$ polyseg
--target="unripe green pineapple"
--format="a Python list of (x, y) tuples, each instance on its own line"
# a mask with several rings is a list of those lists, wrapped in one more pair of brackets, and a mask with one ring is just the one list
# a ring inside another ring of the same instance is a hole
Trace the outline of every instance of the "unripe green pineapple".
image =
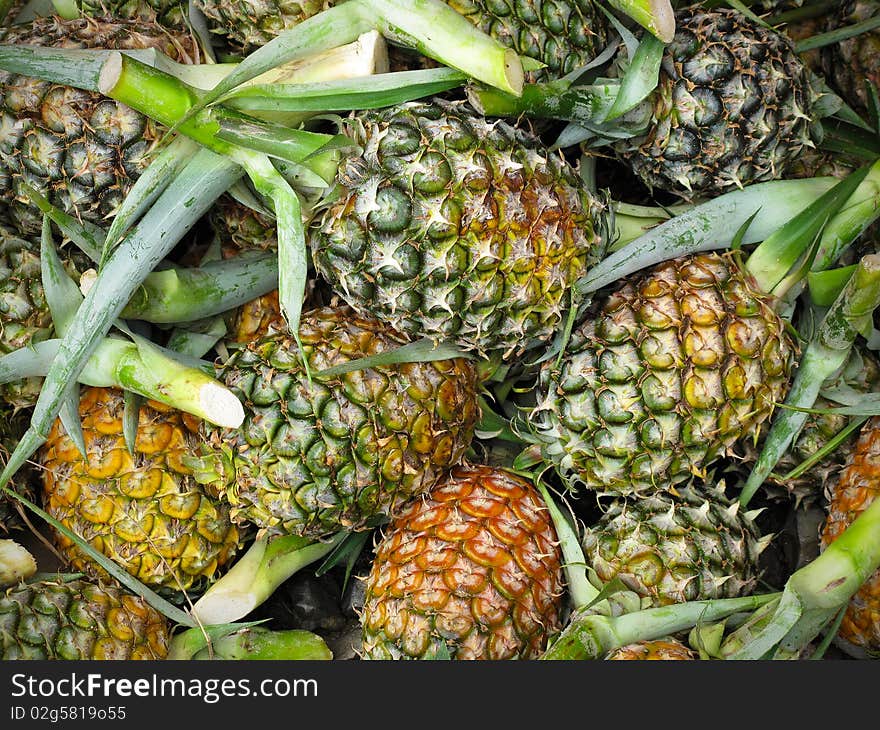
[[(39, 232), (43, 216), (28, 201), (21, 184), (34, 187), (58, 207), (85, 221), (105, 225), (145, 166), (165, 130), (142, 115), (117, 102), (100, 95), (0, 71), (0, 201), (15, 229), (27, 234)], [(39, 18), (32, 23), (11, 27), (4, 36), (3, 42), (66, 48), (134, 49), (155, 48), (179, 62), (192, 62), (200, 57), (195, 41), (184, 31), (171, 31), (143, 21), (111, 21), (87, 18), (65, 21), (54, 18)]]
[(102, 18), (109, 18), (115, 20), (141, 20), (154, 21), (165, 27), (179, 27), (185, 24), (187, 0), (76, 0), (73, 4), (82, 16)]
[(287, 330), (271, 332), (234, 353), (219, 376), (245, 405), (245, 421), (238, 430), (204, 426), (208, 441), (196, 475), (229, 502), (233, 519), (250, 521), (271, 534), (292, 534), (319, 537), (341, 530), (364, 530), (433, 486), (448, 468), (460, 462), (471, 441), (478, 416), (477, 373), (470, 362), (462, 358), (366, 367), (328, 377), (320, 376), (322, 370), (400, 348), (408, 340), (374, 319), (358, 316), (347, 307), (328, 307), (304, 312), (300, 324), (301, 352)]
[(529, 416), (542, 442), (542, 454), (566, 480), (595, 491), (614, 494), (651, 493), (704, 473), (705, 467), (727, 452), (737, 440), (755, 434), (787, 392), (796, 348), (769, 297), (759, 292), (732, 255), (708, 253), (668, 261), (631, 278), (574, 331), (558, 367), (552, 361), (545, 364), (540, 375), (539, 403)]
[(381, 319), (408, 336), (452, 340), (465, 349), (511, 355), (550, 340), (563, 323), (571, 287), (602, 254), (604, 211), (575, 171), (562, 157), (547, 150), (529, 133), (501, 121), (490, 122), (473, 114), (462, 104), (434, 100), (358, 114), (345, 121), (345, 132), (364, 152), (341, 163), (335, 193), (309, 231), (315, 268), (355, 310)]
[[(40, 260), (40, 241), (33, 236), (19, 237), (11, 227), (0, 223), (0, 356), (22, 348), (32, 346), (55, 335), (51, 315), (43, 290)], [(18, 409), (33, 406), (39, 393), (40, 379), (30, 378), (0, 385), (0, 398)], [(68, 249), (61, 252), (65, 267), (71, 276), (78, 279), (79, 273), (87, 267), (87, 258), (78, 252)]]
[(560, 615), (563, 599), (561, 554), (552, 520), (540, 495), (531, 483), (504, 470), (485, 466), (464, 466), (453, 469), (447, 478), (423, 497), (412, 500), (386, 529), (366, 582), (366, 596), (361, 618), (365, 659), (422, 659), (442, 656), (446, 651), (452, 659), (531, 659), (541, 655), (549, 637), (561, 628)]
[(659, 85), (644, 106), (652, 118), (644, 135), (622, 140), (613, 145), (618, 155), (649, 188), (672, 192), (685, 197), (710, 196), (752, 183), (780, 178), (805, 149), (810, 148), (814, 93), (807, 70), (787, 37), (762, 26), (735, 10), (723, 8), (705, 10), (696, 5), (676, 12), (676, 35), (663, 54)]
[(761, 537), (754, 521), (755, 512), (743, 512), (738, 503), (725, 498), (722, 486), (700, 489), (690, 484), (668, 493), (658, 492), (648, 497), (619, 499), (613, 502), (597, 523), (586, 530), (582, 541), (588, 563), (605, 584), (618, 577), (631, 590), (650, 599), (654, 607), (689, 601), (736, 597), (750, 594), (756, 584), (758, 572), (758, 558), (771, 539)]
[[(846, 529), (880, 494), (880, 418), (875, 417), (865, 423), (855, 446), (849, 455), (837, 479), (831, 486), (827, 517), (821, 533), (821, 545), (823, 549), (839, 537)], [(834, 641), (848, 654), (858, 658), (880, 658), (880, 569), (866, 580), (851, 599)]]
[[(822, 66), (829, 85), (843, 97), (845, 101), (857, 111), (864, 114), (867, 109), (867, 96), (866, 81), (877, 87), (880, 83), (880, 64), (877, 59), (880, 52), (880, 30), (875, 28), (861, 33), (851, 38), (826, 46), (822, 50)], [(875, 0), (845, 0), (827, 16), (827, 29), (851, 25), (869, 20), (877, 14), (880, 7)]]
[[(836, 413), (810, 413), (793, 444), (778, 462), (773, 473), (763, 483), (762, 488), (771, 496), (794, 497), (796, 505), (809, 504), (821, 499), (832, 477), (838, 472), (849, 457), (858, 439), (858, 431), (852, 433), (830, 453), (799, 476), (789, 479), (776, 478), (795, 469), (827, 445), (848, 425), (851, 417)], [(853, 349), (835, 385), (840, 385), (866, 395), (877, 391), (880, 384), (880, 361), (867, 349), (859, 347)], [(757, 440), (747, 439), (737, 444), (736, 448), (746, 470), (750, 470), (760, 454), (765, 433), (769, 424), (765, 423)], [(838, 408), (841, 404), (819, 395), (812, 407), (819, 410)]]
[(112, 585), (79, 580), (67, 582), (45, 580), (39, 582), (17, 585), (0, 592), (0, 660), (146, 660), (165, 659), (170, 638), (170, 627), (165, 617), (140, 598)]
[[(151, 400), (141, 406), (133, 454), (128, 451), (123, 434), (124, 401), (122, 391), (89, 387), (83, 389), (79, 409), (88, 460), (81, 455), (59, 420), (54, 423), (41, 454), (44, 508), (53, 517), (147, 585), (176, 591), (202, 588), (233, 560), (241, 540), (240, 530), (230, 521), (229, 508), (210, 495), (197, 483), (184, 461), (199, 449), (198, 420)], [(74, 569), (104, 577), (103, 570), (62, 533), (53, 531), (55, 542)]]
[[(538, 75), (557, 78), (590, 62), (601, 52), (607, 43), (609, 22), (593, 0), (465, 0), (446, 0), (447, 4), (483, 31), (520, 54), (539, 60), (548, 67)], [(338, 0), (196, 0), (196, 4), (207, 16), (215, 31), (227, 37), (231, 44), (248, 53), (270, 41), (280, 33), (332, 6), (340, 4)]]

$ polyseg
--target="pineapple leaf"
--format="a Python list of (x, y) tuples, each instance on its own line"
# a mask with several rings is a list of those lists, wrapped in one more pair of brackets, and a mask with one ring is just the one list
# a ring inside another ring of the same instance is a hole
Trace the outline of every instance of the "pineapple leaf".
[(158, 197), (169, 183), (179, 172), (199, 147), (194, 141), (182, 136), (174, 139), (167, 145), (163, 147), (140, 176), (126, 195), (116, 213), (104, 239), (99, 261), (99, 268), (103, 266), (112, 251), (134, 223)]
[(51, 315), (55, 331), (63, 338), (84, 299), (76, 284), (69, 276), (59, 258), (52, 239), (51, 221), (44, 214), (41, 237), (41, 278), (46, 299)]
[(675, 14), (670, 0), (609, 0), (610, 5), (634, 20), (665, 44), (672, 41), (675, 31)]
[(79, 410), (79, 402), (80, 398), (79, 387), (75, 384), (65, 396), (59, 411), (59, 418), (67, 434), (72, 440), (80, 455), (88, 463), (87, 453)]
[(871, 168), (865, 165), (849, 174), (830, 189), (764, 239), (749, 257), (745, 267), (753, 277), (759, 290), (768, 293), (775, 289), (802, 257), (809, 246), (814, 243), (831, 216), (837, 213), (847, 202), (865, 178)]
[(79, 221), (51, 204), (48, 200), (33, 188), (22, 182), (21, 187), (33, 204), (46, 216), (57, 225), (64, 235), (71, 239), (76, 246), (93, 261), (98, 262), (105, 237), (103, 230), (95, 225)]
[(337, 565), (345, 565), (345, 570), (341, 590), (345, 591), (353, 569), (368, 540), (372, 533), (371, 531), (348, 533), (343, 540), (339, 542), (316, 570), (315, 575), (320, 577)]
[(436, 344), (428, 338), (424, 338), (375, 355), (353, 360), (336, 366), (319, 371), (313, 374), (314, 379), (332, 378), (348, 373), (371, 368), (413, 362), (430, 362), (450, 359), (463, 358), (471, 359), (471, 355), (462, 351), (452, 343), (442, 343)]
[(497, 438), (504, 441), (519, 444), (527, 443), (524, 439), (513, 430), (509, 420), (503, 417), (490, 407), (483, 396), (479, 396), (480, 412), (481, 416), (476, 428), (477, 438), (486, 439)]
[(564, 560), (564, 567), (569, 594), (575, 609), (583, 608), (592, 605), (598, 600), (599, 592), (588, 580), (586, 570), (588, 564), (575, 528), (558, 507), (539, 474), (535, 474), (532, 480), (544, 500), (553, 522)]
[(857, 265), (853, 265), (822, 271), (812, 271), (807, 274), (807, 282), (812, 302), (818, 307), (827, 307), (831, 306), (853, 274)]
[(465, 74), (450, 68), (383, 73), (373, 76), (314, 83), (281, 84), (277, 83), (248, 85), (233, 92), (225, 98), (224, 103), (228, 107), (245, 111), (324, 112), (331, 110), (343, 111), (372, 109), (395, 105), (438, 94), (463, 85), (469, 79)]
[(808, 51), (835, 44), (864, 33), (880, 28), (880, 14), (863, 21), (844, 26), (822, 33), (814, 34), (795, 43), (795, 49), (798, 54), (802, 54)]
[(621, 116), (635, 107), (652, 93), (658, 84), (660, 66), (664, 50), (664, 46), (662, 42), (652, 35), (647, 35), (641, 42), (624, 75), (613, 105), (602, 121), (608, 122)]
[(124, 391), (123, 419), (122, 421), (124, 442), (129, 453), (133, 458), (135, 455), (135, 449), (139, 420), (140, 409), (144, 399), (140, 395), (130, 391)]
[(0, 486), (7, 484), (26, 460), (39, 448), (59, 411), (65, 392), (81, 373), (89, 359), (138, 285), (201, 216), (215, 199), (242, 173), (239, 166), (204, 149), (177, 176), (147, 213), (142, 223), (127, 236), (112, 255), (79, 309), (61, 344), (58, 355), (51, 363), (33, 412), (30, 427), (11, 455), (0, 477)]
[(649, 230), (623, 247), (608, 255), (577, 282), (576, 287), (580, 293), (590, 293), (630, 275), (643, 268), (674, 258), (698, 252), (728, 248), (736, 232), (749, 217), (755, 216), (742, 243), (749, 244), (763, 240), (804, 210), (838, 182), (833, 178), (807, 178), (754, 184), (722, 195), (694, 207)]

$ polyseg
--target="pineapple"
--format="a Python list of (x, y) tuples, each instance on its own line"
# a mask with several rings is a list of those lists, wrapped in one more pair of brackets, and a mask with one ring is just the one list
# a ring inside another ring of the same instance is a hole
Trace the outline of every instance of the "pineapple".
[[(588, 64), (602, 51), (608, 40), (608, 21), (593, 0), (565, 0), (561, 3), (550, 0), (446, 0), (447, 4), (489, 35), (521, 54), (542, 61), (548, 68), (539, 75), (556, 78)], [(231, 44), (248, 53), (270, 41), (280, 33), (338, 3), (334, 0), (258, 0), (252, 3), (241, 0), (196, 0), (197, 5), (211, 22), (215, 31), (227, 37)]]
[(170, 638), (170, 628), (167, 620), (141, 598), (127, 593), (119, 587), (82, 580), (68, 582), (45, 580), (37, 582), (17, 585), (0, 592), (0, 660), (92, 660), (165, 659)]
[(616, 648), (606, 655), (605, 660), (696, 660), (696, 656), (693, 651), (679, 641), (673, 638), (668, 638), (650, 641), (643, 641)]
[(238, 202), (229, 195), (222, 195), (212, 207), (208, 214), (209, 223), (219, 238), (224, 257), (229, 258), (242, 251), (253, 250), (277, 250), (276, 222)]
[(374, 319), (357, 316), (347, 307), (326, 307), (303, 313), (300, 324), (301, 352), (287, 330), (275, 331), (235, 352), (222, 368), (220, 377), (245, 405), (245, 423), (238, 429), (223, 429), (204, 424), (206, 435), (202, 458), (196, 460), (197, 478), (222, 494), (231, 507), (232, 519), (250, 521), (269, 533), (321, 537), (343, 529), (358, 530), (374, 526), (382, 516), (398, 511), (403, 503), (431, 488), (448, 468), (460, 462), (471, 441), (478, 415), (477, 374), (470, 362), (462, 358), (366, 367), (330, 377), (319, 376), (321, 370), (396, 349), (408, 341)]
[(244, 53), (249, 53), (267, 43), (282, 32), (334, 5), (336, 0), (195, 0), (195, 5), (205, 14), (213, 31), (226, 38), (230, 45)]
[[(880, 493), (880, 418), (874, 417), (864, 425), (857, 443), (830, 489), (831, 494), (827, 517), (821, 535), (821, 544), (823, 549), (839, 537), (842, 532), (869, 506)], [(846, 653), (859, 658), (875, 657), (880, 656), (880, 571), (876, 571), (852, 598), (845, 614), (835, 641)]]
[[(38, 210), (30, 205), (20, 186), (24, 183), (36, 188), (58, 207), (86, 221), (103, 225), (111, 218), (129, 189), (148, 163), (151, 154), (165, 130), (142, 115), (110, 99), (94, 94), (0, 71), (0, 202), (15, 229), (25, 235), (39, 232), (42, 218)], [(32, 23), (7, 29), (3, 42), (70, 48), (96, 48), (119, 49), (155, 48), (180, 62), (194, 62), (199, 58), (196, 42), (184, 32), (173, 32), (143, 21), (110, 21), (87, 18), (65, 21), (54, 18), (39, 18)]]
[(701, 489), (689, 484), (669, 493), (659, 492), (648, 497), (615, 500), (595, 525), (586, 529), (583, 540), (584, 555), (603, 584), (618, 578), (631, 590), (650, 599), (654, 607), (689, 601), (747, 596), (757, 584), (758, 558), (770, 541), (769, 537), (762, 538), (754, 521), (755, 512), (742, 512), (737, 503), (725, 498), (722, 485)]
[(426, 496), (414, 499), (391, 523), (377, 549), (365, 589), (365, 603), (361, 617), (364, 658), (371, 659), (433, 658), (446, 652), (454, 659), (532, 659), (541, 654), (549, 637), (559, 629), (563, 587), (560, 551), (553, 523), (539, 494), (531, 483), (502, 469), (483, 466), (460, 466)]
[[(880, 49), (880, 30), (875, 28), (861, 33), (849, 39), (822, 48), (822, 66), (828, 83), (853, 109), (863, 114), (867, 111), (867, 98), (866, 82), (876, 86), (880, 85), (880, 67), (877, 60)], [(828, 30), (866, 21), (875, 16), (880, 8), (875, 0), (846, 0), (828, 15)]]
[[(19, 237), (11, 227), (0, 223), (0, 356), (47, 339), (54, 335), (51, 314), (43, 292), (41, 272), (39, 240), (32, 237)], [(33, 406), (39, 393), (40, 379), (30, 378), (0, 385), (0, 398), (16, 408), (24, 408)], [(78, 279), (79, 273), (87, 268), (87, 258), (78, 252), (63, 252), (65, 266), (71, 276)]]
[(538, 403), (529, 416), (541, 440), (543, 455), (565, 479), (597, 491), (620, 495), (650, 493), (703, 474), (706, 466), (729, 450), (737, 440), (753, 436), (772, 413), (773, 405), (786, 396), (796, 349), (769, 297), (759, 292), (745, 269), (735, 259), (735, 254), (707, 253), (667, 261), (633, 277), (601, 303), (599, 311), (575, 329), (559, 366), (550, 361), (542, 367)]
[[(88, 459), (84, 459), (60, 422), (56, 421), (40, 454), (45, 511), (147, 585), (165, 588), (170, 591), (199, 589), (233, 559), (241, 540), (239, 529), (230, 521), (229, 508), (210, 496), (197, 483), (183, 461), (198, 449), (198, 420), (150, 400), (140, 408), (134, 455), (128, 452), (123, 435), (124, 401), (122, 391), (90, 387), (83, 389), (79, 407)], [(102, 577), (102, 571), (65, 535), (55, 532), (55, 542), (74, 569)]]
[(645, 133), (612, 144), (618, 155), (649, 188), (671, 192), (684, 197), (715, 196), (725, 191), (753, 183), (780, 178), (805, 150), (813, 146), (811, 128), (814, 95), (808, 72), (787, 37), (761, 26), (733, 9), (704, 10), (697, 6), (676, 12), (676, 34), (664, 53), (658, 87), (640, 109), (652, 117)]
[[(762, 488), (772, 496), (794, 497), (796, 505), (808, 505), (820, 499), (830, 479), (842, 466), (852, 451), (858, 438), (857, 434), (852, 434), (832, 452), (797, 478), (784, 480), (777, 478), (776, 474), (784, 475), (797, 467), (827, 445), (849, 423), (849, 417), (834, 413), (810, 414), (793, 444), (778, 463), (773, 474), (764, 483)], [(862, 348), (854, 348), (841, 374), (840, 383), (864, 394), (876, 392), (880, 386), (880, 363), (870, 351)], [(756, 442), (750, 438), (736, 444), (737, 458), (741, 458), (744, 466), (749, 470), (759, 456), (767, 424), (765, 422)], [(841, 405), (820, 395), (812, 407), (816, 409), (831, 409)]]
[(314, 266), (344, 300), (360, 313), (378, 317), (405, 335), (451, 341), (468, 350), (510, 356), (550, 340), (563, 322), (572, 284), (601, 256), (603, 209), (571, 166), (528, 133), (501, 121), (489, 122), (470, 113), (463, 104), (438, 100), (408, 104), (353, 116), (344, 122), (347, 134), (364, 152), (343, 162), (337, 176), (337, 188), (310, 230)]
[(187, 0), (75, 0), (74, 4), (82, 16), (130, 20), (137, 19), (141, 20), (154, 21), (165, 27), (180, 27), (185, 25)]

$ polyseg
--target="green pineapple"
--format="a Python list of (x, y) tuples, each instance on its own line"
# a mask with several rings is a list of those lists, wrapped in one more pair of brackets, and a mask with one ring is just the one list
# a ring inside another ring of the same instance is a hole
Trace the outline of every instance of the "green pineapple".
[(599, 304), (599, 310), (575, 329), (560, 364), (546, 363), (540, 375), (539, 400), (530, 417), (542, 444), (543, 455), (565, 479), (589, 489), (619, 495), (648, 494), (705, 473), (705, 467), (727, 452), (736, 441), (755, 434), (787, 392), (796, 348), (770, 298), (758, 289), (746, 269), (739, 265), (733, 255), (709, 253), (667, 261), (631, 278)]
[[(55, 335), (51, 315), (43, 290), (41, 273), (39, 240), (32, 236), (21, 237), (9, 226), (0, 223), (0, 356), (47, 339)], [(0, 399), (17, 408), (25, 408), (33, 405), (39, 392), (40, 379), (26, 379), (0, 385)], [(61, 253), (68, 273), (76, 279), (88, 265), (86, 257), (78, 252), (68, 250)]]
[[(145, 168), (164, 130), (158, 125), (121, 104), (100, 95), (0, 71), (0, 202), (14, 228), (27, 235), (39, 232), (42, 218), (38, 210), (30, 205), (20, 186), (24, 183), (38, 190), (58, 207), (86, 221), (106, 226), (130, 187)], [(156, 48), (179, 62), (193, 62), (200, 57), (196, 43), (187, 33), (171, 31), (143, 21), (110, 21), (86, 18), (64, 21), (57, 18), (44, 18), (7, 30), (3, 42), (70, 48), (127, 49)]]
[(71, 5), (82, 16), (106, 18), (117, 20), (141, 20), (154, 21), (165, 27), (182, 27), (185, 23), (187, 1), (181, 0), (55, 0), (56, 10), (66, 18)]
[[(864, 115), (867, 109), (867, 95), (866, 82), (876, 86), (880, 85), (880, 64), (878, 64), (878, 52), (880, 52), (880, 30), (875, 28), (861, 33), (851, 38), (826, 46), (822, 50), (822, 67), (829, 85), (842, 96), (851, 107)], [(869, 20), (877, 14), (880, 7), (875, 0), (845, 0), (827, 16), (827, 26), (828, 30)]]
[(329, 377), (319, 376), (320, 371), (401, 347), (407, 340), (375, 319), (358, 316), (347, 307), (327, 307), (303, 313), (299, 333), (302, 352), (286, 329), (275, 330), (236, 351), (222, 369), (221, 378), (245, 405), (245, 422), (239, 429), (222, 429), (206, 425), (205, 457), (196, 460), (196, 475), (229, 502), (234, 520), (251, 522), (269, 533), (320, 537), (339, 531), (368, 529), (384, 516), (396, 512), (404, 502), (427, 491), (448, 468), (460, 462), (471, 441), (478, 415), (476, 370), (463, 358), (367, 367)]
[(334, 193), (311, 227), (310, 238), (315, 268), (356, 311), (378, 317), (403, 334), (440, 340), (452, 339), (464, 349), (510, 355), (549, 341), (563, 322), (573, 283), (601, 256), (606, 212), (575, 171), (562, 157), (545, 149), (532, 134), (501, 121), (489, 122), (470, 113), (463, 104), (433, 100), (356, 115), (345, 121), (345, 132), (364, 152), (341, 163)]
[[(480, 29), (521, 54), (541, 61), (548, 68), (539, 75), (559, 77), (592, 61), (605, 48), (609, 35), (609, 22), (593, 0), (566, 0), (562, 3), (551, 0), (446, 0), (447, 4), (469, 20)], [(196, 0), (197, 5), (212, 23), (215, 31), (227, 37), (233, 45), (248, 53), (263, 45), (282, 32), (338, 3), (334, 0)]]
[(45, 580), (37, 582), (17, 585), (0, 592), (0, 660), (153, 660), (166, 658), (170, 637), (170, 628), (167, 620), (141, 598), (127, 593), (119, 587), (82, 580), (67, 582)]
[(722, 486), (703, 488), (688, 484), (668, 493), (659, 492), (647, 497), (618, 499), (613, 502), (597, 523), (586, 530), (583, 540), (584, 552), (588, 563), (605, 584), (618, 577), (630, 590), (649, 599), (654, 607), (688, 601), (738, 597), (750, 594), (757, 582), (759, 556), (770, 541), (769, 537), (761, 538), (753, 519), (757, 512), (746, 512), (725, 497)]
[(811, 135), (814, 93), (807, 70), (787, 37), (763, 27), (732, 9), (703, 10), (696, 6), (676, 12), (676, 35), (664, 53), (658, 87), (639, 112), (651, 114), (646, 133), (616, 142), (612, 148), (649, 188), (672, 192), (684, 197), (711, 196), (747, 184), (780, 178), (805, 150), (813, 146)]

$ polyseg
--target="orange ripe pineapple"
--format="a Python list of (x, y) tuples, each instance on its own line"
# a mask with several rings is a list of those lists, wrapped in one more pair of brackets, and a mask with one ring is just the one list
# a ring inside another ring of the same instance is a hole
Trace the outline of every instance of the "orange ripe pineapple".
[[(821, 537), (821, 542), (823, 549), (837, 538), (873, 501), (880, 493), (880, 418), (875, 417), (864, 425), (855, 448), (847, 460), (832, 488), (828, 513)], [(880, 656), (880, 571), (877, 571), (865, 582), (851, 600), (840, 627), (836, 640), (837, 644), (847, 653), (857, 657)]]
[(693, 651), (676, 639), (668, 638), (659, 640), (638, 642), (617, 648), (608, 653), (605, 660), (695, 660), (696, 656)]
[[(183, 459), (197, 450), (197, 419), (150, 400), (140, 408), (134, 455), (128, 452), (123, 434), (124, 395), (118, 390), (91, 387), (83, 389), (79, 408), (88, 459), (84, 460), (59, 420), (53, 426), (39, 458), (43, 467), (43, 497), (47, 512), (147, 585), (179, 590), (201, 587), (234, 557), (240, 541), (239, 531), (230, 520), (228, 507), (209, 495), (193, 478)], [(102, 577), (102, 570), (67, 537), (56, 532), (56, 543), (75, 569)]]
[(391, 523), (378, 549), (366, 586), (366, 598), (362, 617), (364, 657), (371, 659), (435, 658), (447, 652), (454, 659), (527, 659), (539, 656), (551, 635), (559, 629), (562, 592), (561, 556), (553, 523), (541, 497), (531, 483), (506, 471), (486, 466), (466, 466), (454, 468), (448, 477), (426, 496), (412, 500), (404, 511)]

